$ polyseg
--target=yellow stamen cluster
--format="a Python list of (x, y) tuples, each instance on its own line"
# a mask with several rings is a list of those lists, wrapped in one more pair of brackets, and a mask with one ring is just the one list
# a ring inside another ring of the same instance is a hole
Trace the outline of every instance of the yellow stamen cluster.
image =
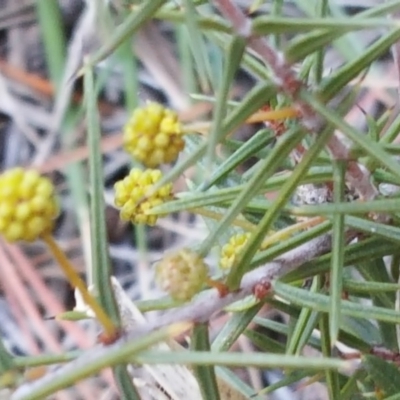
[(13, 168), (0, 175), (0, 232), (8, 241), (12, 242), (20, 240), (32, 241), (44, 234), (51, 232), (53, 228), (54, 220), (58, 214), (59, 210), (54, 191), (54, 187), (50, 180), (41, 176), (38, 172), (31, 170), (25, 170), (21, 168)]
[(168, 254), (156, 265), (156, 281), (159, 287), (170, 295), (174, 300), (181, 301), (189, 301), (193, 296), (199, 292), (206, 281), (208, 276), (208, 267), (200, 256), (190, 249), (183, 249), (177, 252)]
[(240, 233), (232, 236), (226, 244), (222, 247), (221, 252), (220, 258), (219, 265), (222, 270), (228, 270), (232, 268), (240, 254), (247, 242), (250, 236), (250, 233)]
[(115, 192), (115, 205), (120, 208), (120, 216), (122, 220), (129, 221), (136, 224), (140, 224), (155, 225), (158, 215), (147, 215), (146, 212), (150, 209), (167, 201), (172, 198), (172, 184), (167, 184), (154, 191), (154, 185), (162, 178), (162, 174), (160, 170), (148, 169), (143, 171), (135, 168), (131, 170), (129, 175), (122, 180), (117, 182), (114, 186)]
[(170, 110), (155, 102), (149, 102), (145, 107), (136, 109), (124, 129), (123, 141), (125, 150), (131, 154), (139, 161), (147, 167), (153, 168), (165, 163), (169, 163), (175, 161), (185, 145), (182, 135), (182, 127), (178, 119), (178, 115), (174, 111)]

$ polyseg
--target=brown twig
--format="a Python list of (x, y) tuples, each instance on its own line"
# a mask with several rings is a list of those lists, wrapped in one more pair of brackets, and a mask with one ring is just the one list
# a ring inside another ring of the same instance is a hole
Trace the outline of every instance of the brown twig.
[[(272, 48), (266, 40), (253, 34), (251, 27), (251, 20), (243, 13), (239, 7), (230, 0), (214, 0), (216, 6), (220, 11), (232, 24), (235, 31), (239, 34), (247, 38), (249, 47), (257, 53), (271, 69), (274, 74), (275, 83), (279, 89), (293, 100), (294, 104), (301, 114), (301, 122), (304, 127), (311, 132), (317, 133), (324, 127), (324, 122), (320, 116), (316, 114), (312, 108), (306, 103), (300, 99), (299, 94), (300, 90), (306, 90), (305, 84), (298, 78), (295, 72), (285, 58), (283, 54)], [(369, 171), (361, 165), (351, 159), (349, 146), (344, 142), (338, 133), (334, 133), (328, 143), (327, 147), (333, 159), (338, 159), (349, 160), (346, 176), (349, 183), (355, 190), (360, 197), (365, 200), (372, 200), (377, 196), (378, 191), (371, 181)]]

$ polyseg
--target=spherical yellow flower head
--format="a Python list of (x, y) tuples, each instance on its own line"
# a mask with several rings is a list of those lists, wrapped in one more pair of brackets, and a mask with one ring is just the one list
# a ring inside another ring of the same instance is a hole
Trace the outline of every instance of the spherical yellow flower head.
[(179, 301), (188, 301), (196, 294), (200, 291), (208, 276), (208, 267), (200, 256), (190, 249), (182, 249), (180, 251), (168, 254), (156, 265), (156, 281), (159, 287), (170, 295), (172, 299)]
[(122, 180), (117, 182), (114, 187), (115, 191), (115, 205), (120, 208), (120, 216), (122, 220), (129, 221), (136, 224), (145, 224), (153, 226), (157, 222), (158, 215), (147, 215), (146, 211), (171, 199), (172, 197), (172, 184), (166, 184), (154, 192), (154, 186), (162, 177), (161, 170), (149, 169), (143, 171), (135, 168), (131, 170), (130, 174)]
[(164, 163), (169, 163), (175, 161), (185, 145), (182, 135), (182, 127), (178, 119), (178, 115), (173, 111), (165, 108), (161, 105), (150, 101), (145, 107), (136, 109), (124, 129), (123, 141), (125, 150), (146, 166), (152, 168)]
[(248, 233), (240, 233), (232, 236), (226, 244), (222, 247), (221, 252), (220, 258), (219, 265), (222, 270), (227, 270), (231, 269), (237, 259), (244, 248), (251, 234), (247, 232)]
[(43, 234), (51, 232), (54, 224), (54, 220), (59, 212), (59, 208), (54, 191), (54, 187), (50, 180), (41, 176), (38, 172), (31, 170), (25, 170), (21, 168), (15, 168), (5, 172), (0, 175), (0, 232), (8, 241), (12, 242), (20, 240), (33, 241)]

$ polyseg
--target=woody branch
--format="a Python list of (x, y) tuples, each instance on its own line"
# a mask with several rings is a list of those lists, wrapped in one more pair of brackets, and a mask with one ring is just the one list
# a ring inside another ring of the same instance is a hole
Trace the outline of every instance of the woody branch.
[[(315, 113), (313, 109), (299, 97), (299, 93), (302, 89), (306, 90), (305, 84), (298, 78), (295, 72), (287, 61), (282, 53), (272, 48), (266, 40), (253, 34), (251, 27), (251, 21), (242, 11), (239, 7), (230, 0), (214, 0), (216, 6), (220, 11), (232, 24), (234, 30), (239, 34), (247, 38), (248, 46), (258, 54), (271, 69), (274, 74), (274, 80), (279, 90), (291, 98), (295, 106), (299, 110), (301, 117), (301, 122), (305, 129), (313, 133), (318, 133), (324, 125), (323, 119)], [(349, 160), (346, 175), (347, 181), (363, 200), (372, 200), (377, 196), (378, 192), (376, 188), (371, 181), (369, 172), (365, 167), (351, 159), (349, 146), (343, 140), (339, 132), (335, 132), (331, 137), (327, 145), (328, 149), (333, 159)]]
[[(251, 294), (256, 284), (264, 280), (273, 281), (291, 271), (296, 269), (318, 256), (331, 251), (331, 234), (325, 234), (310, 241), (284, 254), (270, 262), (247, 273), (243, 277), (239, 290), (222, 297), (216, 289), (211, 289), (201, 293), (191, 302), (181, 307), (167, 311), (155, 320), (140, 327), (136, 327), (115, 343), (109, 346), (99, 345), (85, 352), (76, 359), (32, 382), (28, 382), (22, 385), (13, 393), (11, 400), (23, 400), (27, 394), (33, 393), (71, 372), (90, 363), (96, 363), (119, 348), (123, 347), (128, 341), (135, 341), (151, 332), (175, 323), (190, 321), (200, 322), (209, 320), (214, 313), (235, 302), (241, 300)], [(349, 235), (348, 240), (355, 236)]]

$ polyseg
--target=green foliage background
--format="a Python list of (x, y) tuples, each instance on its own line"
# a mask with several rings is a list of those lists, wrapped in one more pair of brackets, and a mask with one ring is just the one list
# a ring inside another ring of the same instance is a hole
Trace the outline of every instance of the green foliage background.
[[(176, 193), (177, 199), (153, 209), (155, 213), (199, 210), (217, 213), (218, 219), (205, 217), (210, 233), (196, 248), (206, 256), (220, 238), (226, 239), (237, 231), (235, 220), (244, 218), (254, 226), (250, 240), (225, 281), (235, 291), (247, 273), (300, 246), (311, 246), (324, 234), (331, 239), (329, 248), (287, 273), (277, 273), (272, 280), (272, 295), (232, 313), (219, 335), (210, 342), (206, 320), (192, 330), (191, 349), (168, 353), (148, 348), (172, 335), (173, 327), (163, 326), (151, 332), (111, 346), (99, 356), (76, 365), (72, 372), (57, 376), (48, 383), (38, 384), (27, 393), (15, 391), (14, 399), (40, 399), (97, 372), (107, 366), (112, 366), (122, 398), (140, 398), (126, 369), (127, 364), (183, 363), (192, 365), (203, 395), (207, 400), (228, 398), (218, 387), (217, 380), (222, 378), (246, 397), (256, 399), (281, 387), (305, 380), (324, 382), (330, 399), (352, 399), (363, 398), (400, 399), (400, 375), (396, 363), (399, 357), (399, 282), (400, 238), (398, 185), (389, 195), (379, 192), (383, 184), (400, 185), (398, 133), (400, 126), (398, 102), (378, 117), (366, 116), (365, 130), (351, 125), (344, 117), (356, 106), (365, 73), (375, 69), (377, 60), (389, 53), (398, 65), (398, 53), (400, 0), (386, 1), (349, 16), (340, 11), (335, 2), (324, 0), (298, 0), (294, 2), (305, 14), (299, 18), (282, 15), (284, 1), (254, 2), (254, 9), (266, 2), (271, 6), (268, 12), (260, 11), (251, 18), (251, 34), (263, 39), (272, 50), (272, 60), (283, 56), (301, 84), (283, 82), (276, 67), (251, 49), (252, 41), (233, 25), (229, 16), (218, 14), (217, 9), (230, 1), (175, 1), (151, 0), (107, 7), (99, 4), (95, 7), (97, 21), (107, 32), (100, 46), (85, 57), (77, 76), (83, 76), (85, 92), (84, 105), (88, 134), (92, 223), (94, 268), (91, 273), (103, 306), (117, 322), (119, 317), (108, 278), (111, 274), (108, 257), (103, 195), (103, 170), (99, 144), (100, 130), (97, 97), (105, 78), (97, 67), (105, 58), (121, 65), (126, 85), (126, 108), (131, 111), (138, 102), (136, 95), (135, 57), (130, 45), (139, 29), (150, 20), (171, 24), (175, 29), (178, 59), (183, 71), (187, 93), (196, 101), (210, 101), (214, 104), (208, 136), (186, 135), (186, 152), (167, 173), (163, 182), (174, 181), (195, 165), (198, 179), (189, 182), (187, 192)], [(66, 96), (63, 74), (66, 46), (56, 1), (38, 0), (36, 6), (44, 40), (51, 79), (56, 85), (58, 95)], [(284, 132), (277, 139), (275, 129), (267, 124), (248, 140), (234, 140), (229, 135), (266, 104), (273, 109), (292, 107), (300, 110), (299, 118), (287, 120)], [(9, 373), (30, 366), (71, 361), (84, 355), (77, 353), (58, 356), (12, 357), (0, 346), (0, 365), (4, 382), (8, 383)], [(232, 366), (283, 369), (283, 378), (258, 394), (230, 370)], [(318, 204), (293, 204), (292, 199), (300, 185), (310, 183), (333, 188), (333, 202)], [(258, 251), (260, 244), (272, 229), (278, 231), (296, 224), (299, 218), (323, 217), (317, 225), (282, 238), (264, 250)], [(231, 90), (238, 70), (245, 71), (255, 79), (254, 87), (238, 101), (231, 101)], [(228, 351), (242, 333), (262, 350), (244, 355)], [(264, 303), (288, 315), (288, 324), (279, 323), (255, 315)], [(368, 45), (358, 45), (354, 32), (380, 28), (380, 39)], [(331, 70), (324, 62), (326, 49), (334, 47), (340, 54), (344, 63)], [(65, 127), (72, 127), (83, 113), (67, 106), (62, 120)], [(255, 324), (282, 335), (287, 339), (280, 344), (254, 328)], [(339, 131), (338, 141), (350, 146), (344, 157), (329, 143)], [(136, 304), (143, 310), (169, 307), (164, 300)], [(66, 173), (70, 182), (81, 181), (79, 164), (70, 167)], [(353, 165), (359, 165), (363, 175), (359, 180), (349, 177)], [(306, 357), (303, 350), (308, 347), (315, 349), (322, 357)], [(250, 159), (254, 166), (246, 170), (236, 168)], [(348, 361), (343, 344), (349, 347), (353, 359)], [(304, 150), (298, 159), (293, 158), (300, 145)], [(273, 200), (267, 200), (267, 193), (275, 193)], [(348, 192), (353, 193), (357, 200), (349, 199)], [(145, 233), (138, 227), (138, 236)]]

